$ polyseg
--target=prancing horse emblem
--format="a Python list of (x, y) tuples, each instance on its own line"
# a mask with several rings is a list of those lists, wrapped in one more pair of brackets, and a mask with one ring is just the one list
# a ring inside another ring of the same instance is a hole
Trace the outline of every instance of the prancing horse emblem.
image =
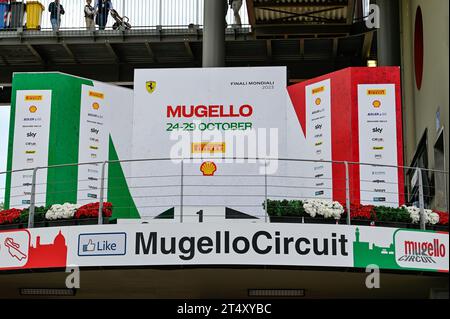
[(154, 92), (156, 88), (156, 82), (154, 81), (147, 81), (146, 84), (146, 88), (147, 90), (150, 94)]

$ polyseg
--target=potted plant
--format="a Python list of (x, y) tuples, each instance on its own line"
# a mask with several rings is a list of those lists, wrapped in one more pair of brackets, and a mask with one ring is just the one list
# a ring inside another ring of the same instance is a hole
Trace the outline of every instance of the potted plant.
[(72, 226), (77, 224), (74, 219), (74, 215), (79, 205), (67, 203), (63, 204), (64, 205), (56, 204), (54, 205), (46, 212), (45, 217), (49, 227), (68, 226)]
[[(411, 221), (412, 219), (412, 225), (411, 223), (410, 228), (420, 228), (420, 208), (413, 206), (405, 206), (404, 204), (403, 208), (407, 210), (410, 215)], [(429, 229), (434, 229), (435, 225), (439, 222), (440, 218), (439, 214), (429, 209), (424, 209), (425, 219), (426, 228)]]
[(403, 228), (407, 228), (411, 225), (412, 221), (411, 217), (407, 210), (403, 207), (396, 208), (392, 207), (382, 206), (375, 206), (373, 210), (375, 217), (375, 225), (378, 226), (388, 227)]
[[(46, 222), (45, 217), (46, 213), (48, 210), (48, 208), (42, 207), (35, 207), (34, 218), (34, 226), (35, 228), (39, 228), (46, 227)], [(23, 210), (20, 216), (19, 221), (21, 225), (21, 228), (28, 228), (29, 214), (29, 208), (28, 208), (24, 210)]]
[(434, 212), (439, 216), (439, 220), (437, 224), (431, 226), (432, 229), (438, 231), (444, 231), (448, 232), (449, 230), (449, 216), (448, 212), (441, 211), (435, 210)]
[[(78, 225), (91, 225), (98, 224), (98, 215), (99, 207), (100, 203), (92, 203), (82, 206), (78, 208), (74, 216), (75, 220), (76, 220)], [(112, 204), (108, 202), (104, 202), (102, 211), (103, 215), (103, 224), (109, 224), (109, 219), (112, 215)]]
[(310, 200), (303, 201), (303, 207), (306, 214), (310, 217), (305, 219), (305, 222), (310, 223), (333, 224), (338, 224), (340, 219), (344, 212), (344, 208), (339, 202), (335, 201), (331, 201), (320, 199), (314, 199)]
[(20, 224), (19, 221), (20, 215), (22, 212), (22, 210), (12, 208), (14, 209), (4, 210), (0, 212), (0, 230), (16, 229), (20, 228)]
[[(371, 226), (375, 225), (375, 218), (374, 206), (372, 205), (351, 205), (350, 214), (351, 220), (351, 224), (354, 225)], [(347, 215), (347, 212), (345, 212), (342, 222), (346, 224), (347, 223), (346, 219)]]
[(305, 212), (303, 206), (303, 202), (299, 200), (281, 200), (283, 201), (275, 200), (267, 200), (267, 211), (271, 222), (292, 223), (300, 223), (304, 222), (304, 218), (308, 216)]

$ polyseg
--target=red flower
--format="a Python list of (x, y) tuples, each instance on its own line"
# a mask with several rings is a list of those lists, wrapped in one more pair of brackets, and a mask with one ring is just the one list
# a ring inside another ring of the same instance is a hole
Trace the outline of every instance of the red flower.
[(433, 211), (439, 215), (439, 223), (437, 224), (444, 225), (448, 225), (449, 223), (449, 216), (448, 212), (440, 211)]
[[(79, 208), (76, 212), (74, 216), (75, 219), (90, 218), (98, 218), (98, 214), (99, 208), (100, 203), (98, 202), (96, 203), (91, 203), (83, 206)], [(111, 217), (112, 215), (112, 204), (108, 202), (104, 202), (102, 211), (104, 217)]]
[(357, 219), (372, 220), (376, 219), (376, 215), (374, 211), (374, 206), (372, 205), (351, 205), (351, 219)]
[(18, 209), (8, 209), (10, 210), (5, 210), (0, 212), (0, 225), (18, 223), (22, 210)]

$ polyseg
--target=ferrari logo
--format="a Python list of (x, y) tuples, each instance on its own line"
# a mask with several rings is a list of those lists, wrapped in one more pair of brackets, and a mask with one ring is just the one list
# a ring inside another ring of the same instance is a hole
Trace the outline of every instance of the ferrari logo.
[(156, 82), (154, 81), (147, 81), (146, 84), (146, 88), (147, 90), (150, 94), (154, 92), (156, 88)]

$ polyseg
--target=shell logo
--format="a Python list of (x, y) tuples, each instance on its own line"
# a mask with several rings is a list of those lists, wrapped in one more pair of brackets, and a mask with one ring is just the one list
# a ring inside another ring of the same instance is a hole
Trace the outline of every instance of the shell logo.
[(381, 101), (377, 100), (376, 100), (372, 103), (373, 107), (378, 108), (381, 106)]
[(95, 102), (92, 104), (92, 108), (95, 110), (98, 110), (100, 107), (99, 103)]
[(38, 109), (37, 108), (35, 105), (33, 105), (29, 107), (29, 111), (30, 113), (34, 113), (37, 112)]
[(320, 98), (316, 98), (315, 103), (318, 107), (321, 103), (322, 102)]
[(207, 161), (209, 162), (205, 162), (200, 166), (200, 170), (203, 174), (203, 176), (214, 176), (214, 174), (217, 170), (217, 167), (215, 163), (213, 162)]

